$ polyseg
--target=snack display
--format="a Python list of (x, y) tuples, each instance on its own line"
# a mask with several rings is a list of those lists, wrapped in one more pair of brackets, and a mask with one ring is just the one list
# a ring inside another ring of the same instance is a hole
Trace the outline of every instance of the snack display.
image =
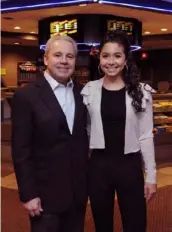
[[(153, 130), (156, 155), (159, 156), (159, 155), (167, 157), (171, 156), (172, 142), (172, 93), (165, 93), (163, 94), (159, 93), (155, 93), (157, 94), (152, 94), (153, 100), (153, 112), (154, 126)], [(172, 88), (172, 84), (171, 82), (171, 86)]]
[(171, 134), (172, 130), (172, 125), (168, 126), (166, 126), (166, 132), (170, 132)]
[(168, 117), (165, 115), (158, 115), (154, 116), (154, 123), (157, 124), (161, 124), (168, 123)]
[(166, 101), (161, 101), (163, 102), (159, 102), (159, 105), (163, 106), (162, 107), (163, 112), (164, 111), (168, 111), (170, 106), (170, 102)]
[(154, 112), (165, 112), (172, 111), (172, 101), (159, 101), (154, 103), (153, 104), (153, 108)]
[(153, 103), (153, 111), (156, 112), (162, 112), (162, 106), (161, 105), (157, 103)]
[(171, 123), (172, 125), (172, 116), (169, 116), (168, 119), (168, 123)]
[(171, 99), (167, 100), (164, 99), (160, 100), (154, 100), (153, 103), (154, 121), (154, 127), (153, 132), (156, 134), (167, 132), (172, 132), (172, 101)]

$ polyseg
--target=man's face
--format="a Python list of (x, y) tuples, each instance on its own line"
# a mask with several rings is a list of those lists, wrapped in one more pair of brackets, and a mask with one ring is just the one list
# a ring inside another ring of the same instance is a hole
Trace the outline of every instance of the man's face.
[(59, 82), (64, 84), (68, 82), (69, 79), (73, 73), (75, 68), (76, 57), (75, 50), (73, 44), (67, 41), (63, 40), (57, 40), (52, 43), (48, 52), (45, 54), (44, 58), (44, 62), (47, 67), (47, 70), (51, 76)]

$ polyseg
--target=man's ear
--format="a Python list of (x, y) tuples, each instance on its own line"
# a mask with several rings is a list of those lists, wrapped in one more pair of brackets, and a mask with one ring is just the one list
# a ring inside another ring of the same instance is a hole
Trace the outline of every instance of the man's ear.
[(47, 54), (44, 54), (44, 65), (48, 66), (47, 65), (48, 63), (48, 59)]

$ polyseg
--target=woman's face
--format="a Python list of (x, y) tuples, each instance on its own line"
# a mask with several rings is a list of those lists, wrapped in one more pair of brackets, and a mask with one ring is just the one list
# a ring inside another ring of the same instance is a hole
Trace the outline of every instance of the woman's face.
[(124, 49), (123, 46), (115, 42), (107, 42), (103, 47), (100, 54), (100, 66), (102, 70), (105, 74), (105, 76), (112, 77), (116, 77), (121, 76), (122, 78), (122, 72), (126, 63), (126, 57), (124, 53)]

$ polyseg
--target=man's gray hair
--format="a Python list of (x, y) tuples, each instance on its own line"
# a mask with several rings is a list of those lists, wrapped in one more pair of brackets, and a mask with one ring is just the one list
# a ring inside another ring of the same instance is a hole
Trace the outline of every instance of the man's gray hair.
[(47, 54), (49, 51), (52, 44), (56, 41), (62, 40), (65, 41), (70, 42), (73, 46), (75, 51), (75, 55), (77, 56), (78, 48), (77, 49), (77, 45), (75, 41), (75, 40), (68, 36), (63, 35), (65, 36), (60, 35), (56, 35), (54, 36), (47, 41), (45, 50), (45, 54)]

